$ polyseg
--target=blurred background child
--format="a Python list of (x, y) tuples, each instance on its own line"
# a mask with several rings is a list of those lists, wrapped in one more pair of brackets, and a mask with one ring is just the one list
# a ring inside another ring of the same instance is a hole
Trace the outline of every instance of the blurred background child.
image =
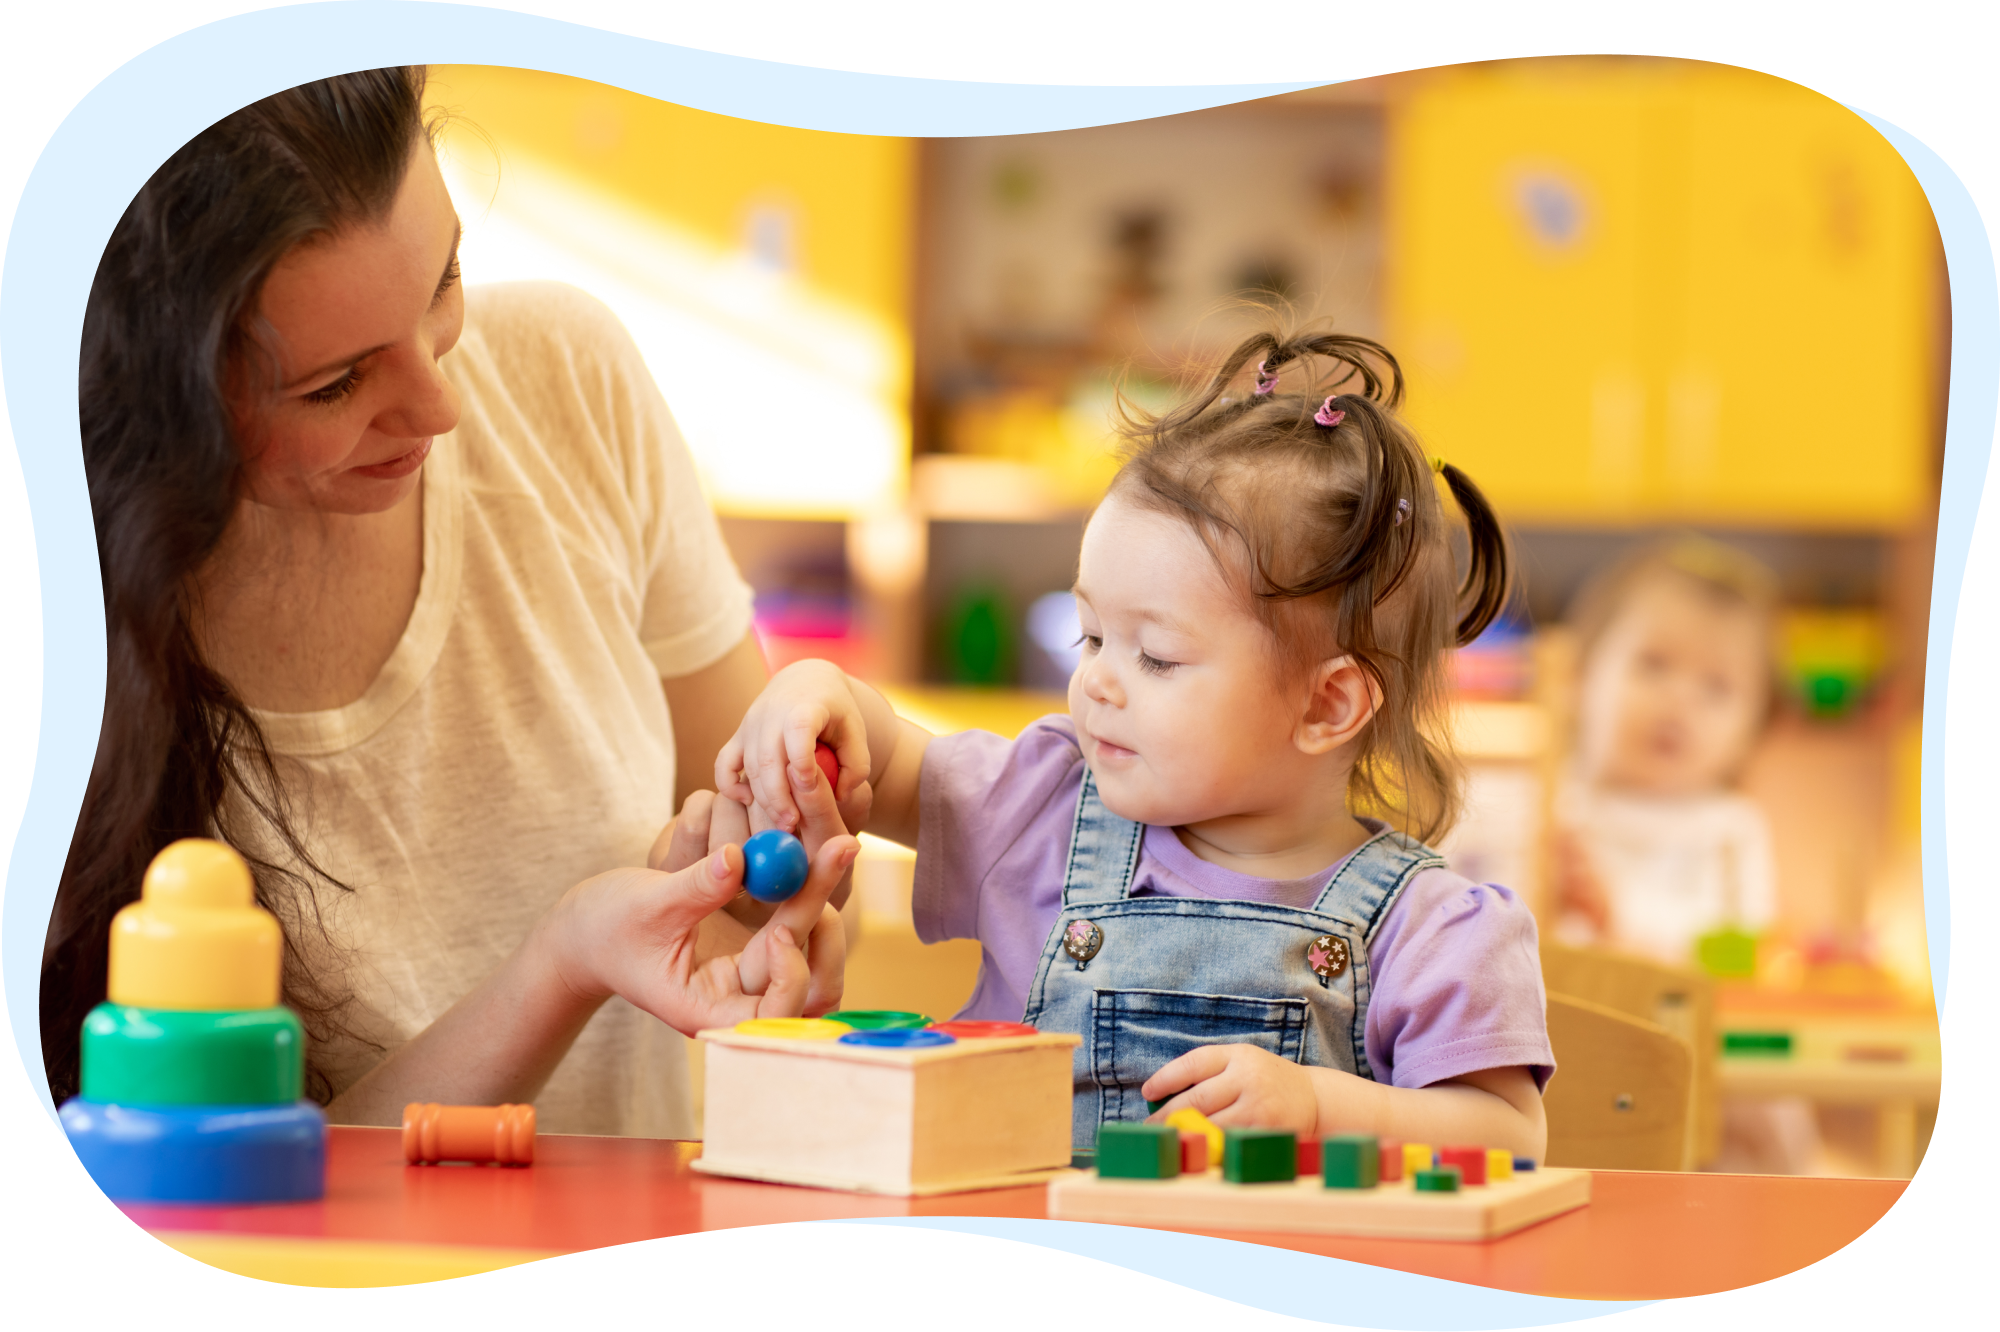
[(1572, 771), (1557, 806), (1556, 933), (1563, 942), (1604, 945), (1680, 967), (1694, 964), (1700, 937), (1724, 929), (1754, 933), (1769, 925), (1776, 905), (1770, 835), (1763, 813), (1733, 786), (1771, 710), (1776, 579), (1751, 558), (1713, 541), (1691, 537), (1642, 546), (1584, 588), (1572, 613), (1579, 653), (1576, 745)]
[[(1677, 968), (1731, 961), (1713, 954), (1733, 934), (1746, 963), (1753, 938), (1772, 924), (1776, 906), (1771, 837), (1764, 812), (1735, 784), (1772, 711), (1777, 583), (1771, 572), (1749, 556), (1712, 540), (1690, 536), (1640, 546), (1583, 588), (1570, 615), (1579, 648), (1574, 766), (1558, 798), (1553, 880), (1559, 939), (1646, 956)], [(1823, 1149), (1812, 1105), (1802, 1097), (1726, 1099), (1722, 1106), (1722, 1148), (1713, 1168), (1763, 1173), (1809, 1173)], [(1705, 937), (1712, 956), (1700, 958)]]

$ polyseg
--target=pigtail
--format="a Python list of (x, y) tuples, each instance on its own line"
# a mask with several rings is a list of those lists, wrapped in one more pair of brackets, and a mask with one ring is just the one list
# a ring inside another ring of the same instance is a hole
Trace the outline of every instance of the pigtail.
[(1456, 640), (1460, 647), (1471, 643), (1502, 613), (1511, 588), (1512, 562), (1505, 535), (1495, 512), (1471, 478), (1456, 466), (1443, 463), (1439, 469), (1467, 523), (1470, 552), (1469, 568), (1459, 591), (1459, 600), (1465, 608), (1457, 624)]
[[(1141, 447), (1188, 429), (1221, 401), (1230, 384), (1255, 357), (1272, 374), (1293, 357), (1285, 344), (1271, 332), (1262, 332), (1247, 339), (1231, 352), (1218, 367), (1203, 390), (1160, 416), (1136, 411), (1122, 393), (1118, 397), (1116, 410), (1121, 422), (1121, 433)], [(1255, 399), (1238, 398), (1229, 404), (1240, 411), (1254, 405)]]

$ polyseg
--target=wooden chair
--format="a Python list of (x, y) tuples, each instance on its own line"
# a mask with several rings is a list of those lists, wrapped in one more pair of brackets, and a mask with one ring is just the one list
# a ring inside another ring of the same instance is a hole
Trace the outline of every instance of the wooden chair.
[(1546, 989), (1603, 1006), (1661, 1028), (1685, 1040), (1693, 1054), (1688, 1154), (1689, 1169), (1713, 1160), (1720, 1148), (1720, 1116), (1714, 983), (1707, 975), (1605, 950), (1577, 948), (1543, 942), (1541, 956)]
[(1688, 1042), (1661, 1027), (1586, 1000), (1551, 992), (1547, 997), (1549, 1034), (1559, 1069), (1543, 1098), (1548, 1124), (1548, 1165), (1604, 1169), (1681, 1170), (1691, 1168), (1689, 1118), (1693, 1057)]

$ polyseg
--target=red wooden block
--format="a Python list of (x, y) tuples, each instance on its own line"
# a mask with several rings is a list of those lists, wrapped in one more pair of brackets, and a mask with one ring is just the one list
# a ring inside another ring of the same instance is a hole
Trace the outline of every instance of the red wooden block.
[(1459, 1145), (1440, 1148), (1437, 1153), (1439, 1166), (1457, 1166), (1461, 1172), (1461, 1182), (1466, 1185), (1484, 1185), (1487, 1181), (1487, 1162), (1485, 1147)]
[(1395, 1182), (1403, 1179), (1403, 1143), (1399, 1140), (1382, 1139), (1379, 1144), (1380, 1159), (1378, 1179), (1382, 1182)]
[(1180, 1136), (1181, 1162), (1181, 1174), (1202, 1174), (1208, 1169), (1209, 1142), (1206, 1134), (1183, 1132)]
[(1297, 1141), (1297, 1172), (1300, 1177), (1317, 1177), (1321, 1172), (1321, 1141), (1315, 1138), (1311, 1139), (1302, 1138)]

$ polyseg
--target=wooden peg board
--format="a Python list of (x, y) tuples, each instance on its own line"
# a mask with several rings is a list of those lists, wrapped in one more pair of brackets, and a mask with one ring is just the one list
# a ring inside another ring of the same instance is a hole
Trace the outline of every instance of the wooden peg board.
[(1546, 1167), (1487, 1185), (1469, 1185), (1454, 1193), (1417, 1193), (1408, 1179), (1365, 1190), (1329, 1189), (1315, 1176), (1287, 1183), (1235, 1184), (1224, 1182), (1216, 1170), (1169, 1180), (1102, 1179), (1093, 1172), (1061, 1177), (1049, 1185), (1049, 1216), (1063, 1220), (1196, 1229), (1282, 1231), (1362, 1237), (1461, 1240), (1491, 1240), (1590, 1202), (1590, 1172)]

